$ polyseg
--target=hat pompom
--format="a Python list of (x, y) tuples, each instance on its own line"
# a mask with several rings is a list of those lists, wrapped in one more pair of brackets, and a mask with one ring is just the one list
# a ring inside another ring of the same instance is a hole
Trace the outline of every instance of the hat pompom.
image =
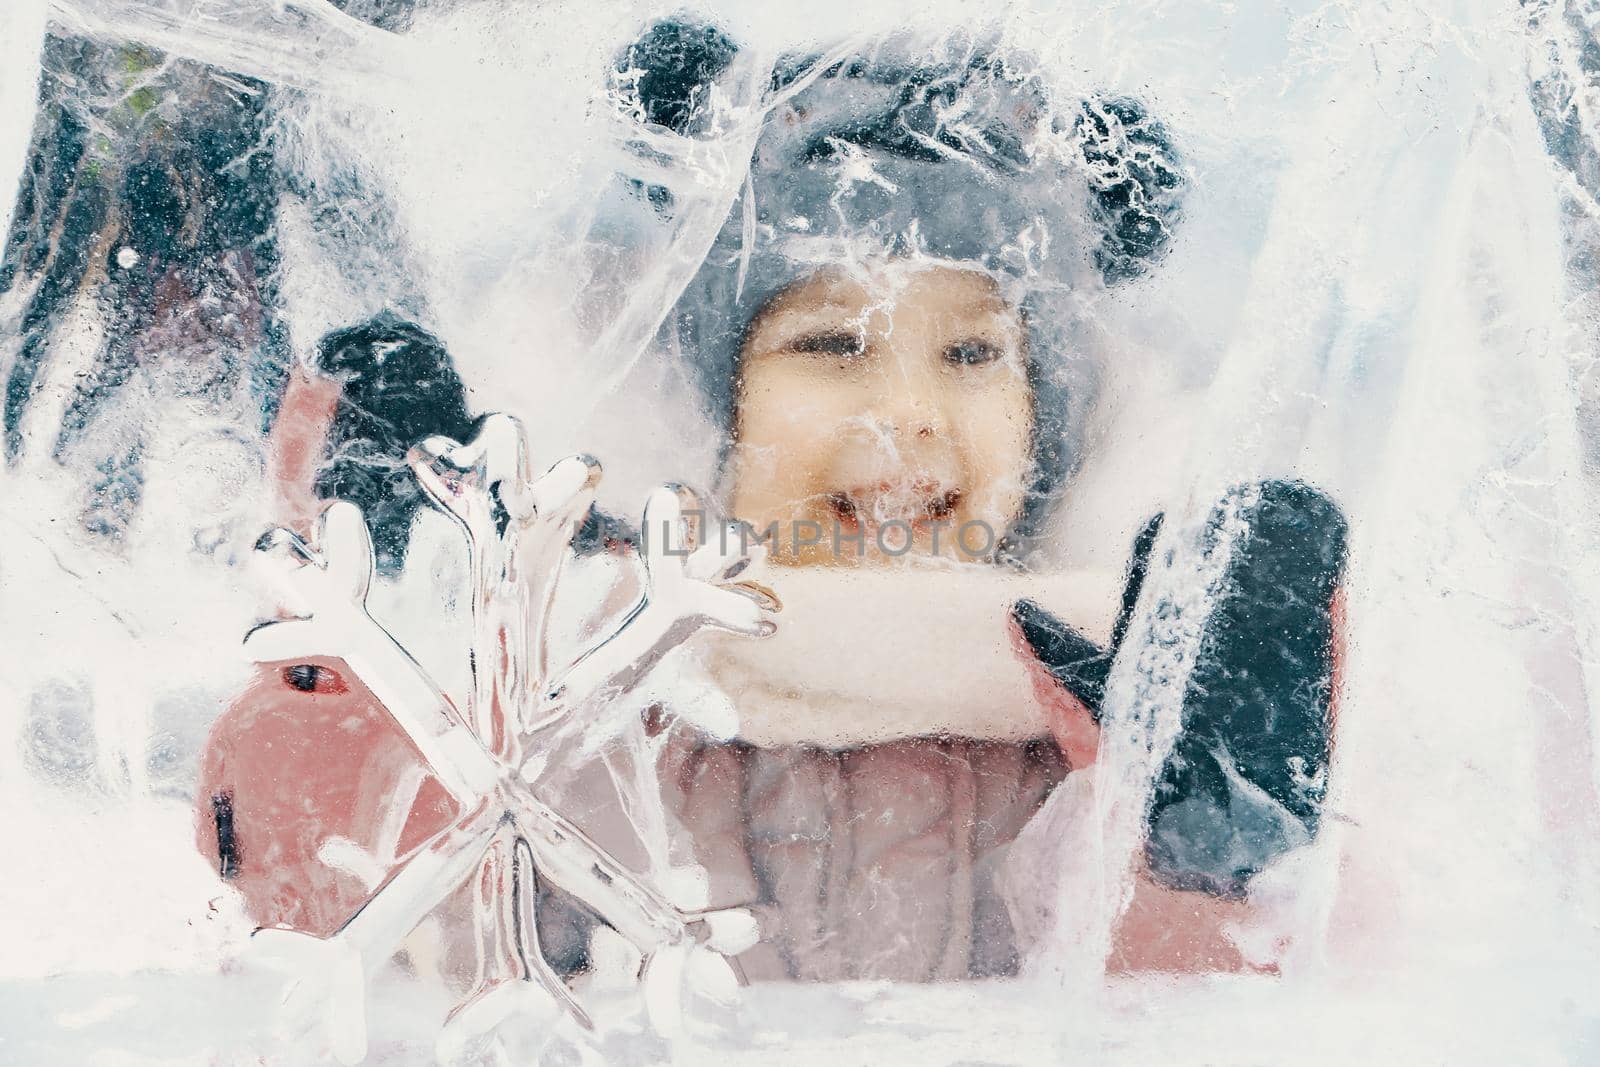
[(1150, 115), (1142, 101), (1127, 96), (1102, 96), (1084, 100), (1077, 124), (1082, 154), (1088, 169), (1091, 198), (1090, 211), (1103, 235), (1094, 253), (1096, 264), (1108, 284), (1136, 277), (1168, 244), (1178, 212), (1185, 181), (1179, 158), (1166, 127)]
[(620, 104), (637, 118), (687, 136), (693, 133), (707, 102), (712, 84), (730, 66), (739, 46), (718, 27), (682, 16), (658, 20), (616, 58), (614, 80)]

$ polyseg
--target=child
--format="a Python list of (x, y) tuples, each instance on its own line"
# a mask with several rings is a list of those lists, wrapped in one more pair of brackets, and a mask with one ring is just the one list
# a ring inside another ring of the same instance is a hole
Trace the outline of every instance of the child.
[[(984, 52), (923, 56), (887, 49), (823, 70), (796, 63), (779, 74), (780, 103), (756, 148), (749, 187), (668, 322), (669, 340), (689, 356), (713, 417), (730, 435), (722, 483), (729, 512), (770, 536), (774, 560), (794, 578), (839, 566), (836, 595), (810, 618), (788, 603), (775, 646), (808, 633), (845, 650), (844, 627), (868, 598), (904, 594), (912, 620), (957, 584), (1014, 582), (1063, 484), (1093, 377), (1067, 358), (1075, 300), (1135, 274), (1168, 241), (1180, 179), (1165, 133), (1132, 101), (1097, 101), (1055, 112), (1035, 76)], [(713, 906), (751, 906), (761, 922), (763, 942), (740, 959), (748, 976), (758, 978), (937, 980), (1014, 973), (1020, 957), (997, 879), (1008, 845), (1063, 776), (1095, 758), (1098, 702), (1108, 663), (1128, 625), (1155, 526), (1140, 539), (1108, 652), (1033, 604), (1018, 605), (1017, 646), (1035, 672), (1040, 700), (962, 695), (954, 715), (934, 713), (966, 656), (963, 633), (905, 688), (906, 715), (889, 722), (852, 693), (825, 695), (803, 675), (793, 690), (825, 729), (764, 710), (761, 685), (728, 686), (743, 723), (738, 738), (720, 741), (681, 721), (670, 729), (660, 764), (666, 805), (687, 833), (686, 848), (710, 873)], [(1316, 827), (1314, 787), (1327, 760), (1332, 594), (1342, 535), (1336, 513), (1305, 487), (1269, 487), (1245, 510), (1263, 536), (1241, 550), (1233, 596), (1219, 615), (1231, 633), (1295, 631), (1295, 646), (1213, 639), (1152, 817), (1151, 846), (1114, 966), (1236, 969), (1242, 961), (1219, 932), (1255, 870)], [(408, 758), (377, 733), (382, 710), (336, 663), (288, 665), (265, 673), (216, 730), (202, 785), (199, 843), (244, 890), (257, 919), (322, 932), (361, 901), (361, 889), (324, 872), (321, 885), (305, 885), (326, 832), (362, 839), (375, 797), (352, 797), (300, 838), (273, 829), (271, 782), (250, 783), (242, 768), (275, 714), (288, 735), (315, 700), (369, 726), (339, 734), (350, 761)], [(625, 55), (645, 118), (690, 134), (733, 45), (714, 30), (671, 22), (658, 25)], [(952, 635), (878, 629), (881, 653), (866, 674), (892, 674), (911, 644)], [(402, 848), (446, 816), (424, 783), (400, 840)], [(1253, 615), (1261, 583), (1291, 593), (1288, 614)], [(640, 189), (654, 210), (672, 211), (670, 192)], [(393, 431), (415, 439), (436, 429), (401, 423)], [(1002, 621), (973, 619), (992, 642)], [(1090, 611), (1116, 612), (1115, 589)]]
[[(926, 625), (935, 605), (961, 583), (937, 562), (1022, 564), (1062, 486), (1093, 378), (1069, 358), (1075, 301), (1135, 274), (1167, 242), (1181, 180), (1166, 133), (1132, 100), (1101, 100), (1057, 110), (1027, 63), (955, 42), (918, 54), (896, 43), (823, 69), (797, 62), (775, 80), (795, 90), (767, 119), (744, 193), (670, 322), (731, 442), (723, 481), (730, 513), (770, 536), (776, 563), (797, 566), (899, 567), (907, 606), (889, 635), (851, 627), (864, 598), (889, 596), (888, 583), (848, 575), (826, 609), (809, 617), (788, 606), (772, 645), (742, 652), (730, 694), (741, 714), (740, 738), (727, 744), (681, 726), (667, 759), (676, 807), (713, 878), (714, 904), (755, 904), (765, 941), (742, 961), (754, 977), (931, 980), (1013, 973), (1020, 960), (996, 877), (1010, 842), (1065, 773), (1094, 759), (1099, 697), (1111, 656), (1029, 601), (1017, 606), (1017, 630), (1040, 660), (1038, 699), (1052, 714), (1045, 730), (1028, 707), (952, 715), (940, 706), (946, 680), (980, 640), (949, 642), (899, 703), (909, 714), (883, 715), (884, 698), (824, 689), (821, 656), (799, 664), (786, 684), (763, 685), (787, 642), (817, 649), (806, 628), (821, 628), (841, 651), (881, 640), (863, 673), (893, 675), (913, 645), (950, 638)], [(1191, 696), (1185, 732), (1158, 788), (1146, 865), (1112, 965), (1193, 969), (1243, 965), (1220, 931), (1255, 871), (1314, 831), (1328, 741), (1331, 639), (1329, 611), (1344, 542), (1338, 511), (1305, 486), (1276, 484), (1245, 492), (1246, 537)], [(643, 100), (640, 110), (694, 133), (694, 102), (711, 96), (683, 72), (712, 77), (733, 47), (711, 29), (662, 23), (623, 57), (642, 87), (669, 87), (672, 100)], [(1111, 646), (1121, 644), (1157, 526), (1141, 535)]]

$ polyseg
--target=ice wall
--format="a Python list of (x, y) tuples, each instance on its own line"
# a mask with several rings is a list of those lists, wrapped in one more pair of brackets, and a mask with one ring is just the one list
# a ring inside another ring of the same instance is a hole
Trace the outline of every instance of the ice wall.
[[(1038, 50), (1070, 90), (1137, 90), (1177, 129), (1197, 177), (1184, 233), (1158, 275), (1088, 310), (1108, 382), (1095, 437), (1054, 534), (1064, 564), (1117, 568), (1133, 528), (1156, 509), (1172, 517), (1110, 700), (1108, 742), (1092, 784), (1055, 795), (1028, 842), (1040, 892), (1054, 896), (1048, 936), (1033, 947), (1029, 989), (994, 994), (1022, 1033), (1021, 1059), (1069, 1049), (1139, 1062), (1182, 1059), (1197, 1039), (1219, 1059), (1264, 1060), (1311, 1032), (1332, 1061), (1347, 1053), (1580, 1058), (1600, 1015), (1592, 997), (1600, 833), (1596, 731), (1597, 510), (1584, 465), (1596, 448), (1582, 383), (1593, 358), (1592, 269), (1572, 251), (1593, 211), (1592, 181), (1548, 153), (1550, 107), (1557, 106), (1573, 159), (1594, 151), (1593, 65), (1573, 27), (1588, 17), (1545, 5), (1066, 3), (1008, 7), (1004, 32)], [(654, 331), (736, 197), (761, 114), (759, 88), (774, 56), (804, 38), (863, 40), (904, 20), (956, 25), (971, 13), (957, 5), (722, 7), (714, 13), (749, 44), (731, 78), (723, 136), (693, 146), (662, 144), (653, 179), (673, 186), (686, 208), (637, 261), (595, 259), (608, 219), (595, 194), (613, 170), (641, 165), (613, 121), (598, 75), (641, 19), (560, 5), (438, 4), (415, 11), (404, 34), (376, 29), (323, 2), (121, 4), (57, 0), (56, 31), (114, 45), (128, 40), (247, 81), (264, 106), (281, 184), (273, 215), (279, 335), (253, 368), (304, 360), (325, 330), (395, 306), (438, 331), (455, 353), (476, 403), (523, 416), (540, 457), (594, 450), (614, 472), (608, 504), (631, 512), (646, 486), (672, 476), (710, 482), (718, 449), (684, 382), (652, 348)], [(1203, 554), (1197, 527), (1226, 485), (1290, 473), (1330, 488), (1353, 518), (1347, 649), (1327, 830), (1268, 887), (1279, 903), (1247, 938), (1292, 944), (1280, 980), (1104, 983), (1103, 962), (1143, 826), (1139, 814), (1168, 748), (1221, 555)], [(192, 485), (211, 488), (215, 512), (258, 491), (258, 455), (216, 464), (157, 434), (141, 515), (121, 544), (40, 529), (42, 515), (76, 514), (99, 459), (54, 447), (68, 399), (43, 391), (1, 489), (12, 542), (0, 551), (0, 637), (26, 652), (2, 726), (20, 734), (63, 659), (99, 712), (60, 720), (94, 740), (87, 768), (44, 773), (97, 782), (91, 804), (42, 802), (24, 840), (50, 857), (40, 885), (10, 903), (44, 953), (37, 928), (97, 918), (52, 965), (91, 973), (203, 955), (208, 942), (152, 945), (143, 932), (189, 832), (174, 808), (148, 807), (148, 717), (201, 647), (214, 656), (195, 688), (221, 689), (235, 663), (221, 647), (254, 606), (213, 559), (171, 563), (175, 544), (194, 541)], [(0, 11), (0, 179), (17, 171), (30, 132), (34, 55), (43, 3)], [(94, 887), (73, 878), (66, 830), (130, 842), (151, 834), (163, 862), (122, 855), (137, 887), (109, 918)], [(109, 318), (90, 300), (64, 303), (51, 324), (46, 380), (67, 381), (103, 349)], [(950, 1014), (916, 991), (897, 1009), (827, 1001), (831, 1019), (876, 1018), (937, 1031)], [(0, 303), (0, 368), (17, 359), (20, 274)], [(246, 421), (248, 405), (231, 393), (205, 410), (217, 435)], [(151, 391), (114, 394), (106, 410), (172, 402), (156, 375)], [(752, 1026), (811, 1024), (773, 995)], [(1, 773), (37, 800), (39, 769), (14, 762)], [(1572, 83), (1556, 105), (1530, 92), (1530, 75)], [(185, 885), (203, 906), (204, 871), (188, 870)], [(1035, 1005), (1077, 1036), (1037, 1023)]]
[[(1591, 712), (1593, 501), (1585, 486), (1571, 372), (1576, 335), (1566, 313), (1559, 189), (1528, 102), (1516, 25), (1504, 12), (1464, 7), (1423, 17), (1397, 12), (1330, 13), (1311, 51), (1291, 52), (1280, 106), (1293, 115), (1262, 211), (1265, 219), (1222, 351), (1188, 437), (1187, 472), (1167, 499), (1205, 510), (1217, 487), (1288, 467), (1338, 489), (1357, 519), (1352, 550), (1346, 687), (1340, 698), (1333, 830), (1321, 843), (1323, 869), (1297, 888), (1292, 933), (1313, 959), (1353, 952), (1359, 942), (1402, 969), (1546, 949), (1565, 956), (1560, 932), (1585, 906), (1596, 814)], [(1201, 605), (1205, 560), (1184, 557), (1184, 540), (1162, 596), (1172, 617), (1149, 616), (1148, 652), (1117, 679), (1123, 726), (1099, 784), (1102, 814), (1078, 846), (1108, 860), (1063, 883), (1061, 911), (1069, 927), (1048, 965), (1063, 966), (1084, 946), (1093, 971), (1109, 920), (1081, 907), (1099, 888), (1104, 909), (1120, 907), (1117, 856), (1132, 850), (1142, 830), (1121, 801), (1162, 762), (1185, 678), (1186, 613)], [(1343, 62), (1359, 52), (1371, 65)]]
[(32, 100), (37, 90), (38, 52), (43, 43), (47, 3), (42, 0), (20, 0), (0, 14), (0, 39), (5, 42), (5, 51), (0, 54), (0, 105), (6, 118), (0, 121), (0, 174), (6, 191), (0, 198), (0, 255), (3, 255), (15, 198), (16, 178), (24, 164), (32, 123)]

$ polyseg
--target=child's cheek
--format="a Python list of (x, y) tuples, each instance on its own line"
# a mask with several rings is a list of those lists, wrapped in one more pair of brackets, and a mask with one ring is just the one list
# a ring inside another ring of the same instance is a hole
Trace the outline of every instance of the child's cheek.
[(747, 393), (741, 416), (741, 447), (753, 458), (758, 454), (765, 459), (740, 473), (753, 482), (767, 477), (788, 484), (792, 489), (808, 494), (826, 491), (823, 481), (853, 408), (844, 390), (822, 387), (794, 368), (763, 374), (758, 386)]
[(971, 504), (977, 518), (1003, 528), (1020, 514), (1027, 475), (1032, 463), (1032, 410), (1026, 391), (1002, 377), (992, 387), (969, 394), (956, 426), (959, 448), (971, 481)]

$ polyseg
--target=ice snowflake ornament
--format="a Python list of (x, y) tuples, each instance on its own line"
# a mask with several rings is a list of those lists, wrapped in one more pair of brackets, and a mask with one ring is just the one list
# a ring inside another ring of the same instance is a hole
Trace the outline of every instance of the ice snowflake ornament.
[(679, 1026), (685, 972), (705, 975), (713, 963), (732, 982), (730, 957), (751, 946), (757, 933), (747, 912), (682, 908), (636, 875), (540, 797), (540, 783), (556, 738), (615, 729), (605, 711), (638, 686), (665, 654), (705, 626), (758, 637), (773, 633), (777, 603), (765, 589), (735, 580), (761, 548), (740, 538), (700, 539), (694, 495), (677, 485), (656, 489), (646, 502), (640, 552), (645, 586), (637, 601), (569, 663), (551, 665), (547, 630), (574, 535), (592, 503), (601, 468), (591, 457), (573, 457), (532, 478), (523, 432), (512, 418), (494, 414), (469, 443), (431, 437), (412, 450), (409, 465), (425, 491), (463, 528), (469, 544), (473, 626), (470, 692), (461, 710), (366, 608), (375, 560), (361, 509), (343, 501), (324, 511), (315, 548), (282, 528), (262, 538), (261, 551), (285, 581), (297, 616), (264, 624), (247, 635), (246, 651), (260, 662), (339, 656), (373, 693), (456, 804), (458, 817), (404, 859), (332, 936), (321, 938), (285, 929), (261, 929), (252, 939), (246, 964), (283, 978), (280, 1028), (319, 1044), (347, 1064), (366, 1057), (366, 983), (431, 912), (464, 885), (472, 885), (477, 981), (447, 1022), (440, 1050), (478, 1038), (518, 1012), (549, 1016), (552, 1000), (586, 1031), (598, 1023), (541, 955), (535, 918), (536, 888), (543, 878), (583, 903), (636, 948), (642, 960), (638, 975), (649, 1025), (662, 1034)]

